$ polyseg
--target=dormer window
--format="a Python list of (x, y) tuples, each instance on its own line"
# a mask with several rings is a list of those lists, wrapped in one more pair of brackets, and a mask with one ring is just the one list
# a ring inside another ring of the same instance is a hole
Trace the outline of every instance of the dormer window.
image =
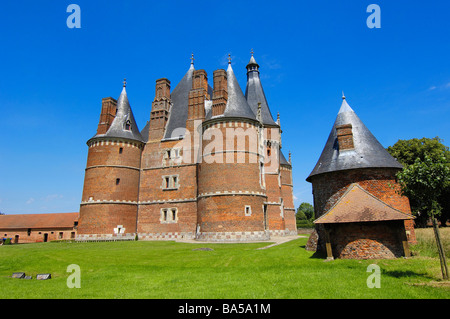
[(125, 124), (125, 130), (130, 131), (131, 129), (131, 121), (129, 120), (127, 120)]

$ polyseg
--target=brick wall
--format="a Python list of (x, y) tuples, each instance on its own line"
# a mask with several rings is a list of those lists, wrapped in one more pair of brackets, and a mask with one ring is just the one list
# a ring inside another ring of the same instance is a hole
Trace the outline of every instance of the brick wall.
[[(54, 228), (50, 229), (44, 228), (33, 228), (28, 234), (28, 229), (0, 229), (0, 237), (5, 238), (11, 238), (13, 243), (25, 243), (44, 242), (47, 236), (47, 241), (75, 239), (77, 231), (73, 228)], [(16, 235), (18, 237), (16, 240)]]
[(125, 229), (125, 233), (136, 233), (137, 204), (139, 188), (140, 166), (140, 161), (142, 148), (141, 144), (118, 139), (98, 139), (89, 143), (89, 148), (80, 213), (78, 234), (82, 235), (87, 234), (115, 234), (114, 228), (120, 226)]
[(336, 258), (351, 259), (377, 259), (394, 258), (404, 256), (402, 240), (405, 231), (404, 224), (400, 221), (389, 221), (387, 222), (357, 223), (352, 223), (334, 224), (330, 226), (330, 237), (332, 245), (333, 255)]

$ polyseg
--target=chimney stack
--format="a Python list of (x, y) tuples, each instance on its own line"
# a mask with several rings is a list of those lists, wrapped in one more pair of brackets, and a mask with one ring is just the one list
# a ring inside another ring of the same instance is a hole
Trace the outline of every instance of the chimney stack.
[(156, 80), (155, 93), (155, 97), (152, 103), (152, 109), (150, 115), (149, 140), (158, 140), (162, 138), (164, 134), (164, 130), (168, 119), (168, 115), (170, 110), (171, 99), (170, 90), (170, 81), (164, 77), (160, 79)]
[(213, 91), (212, 116), (221, 115), (224, 113), (227, 101), (228, 96), (227, 87), (227, 74), (225, 70), (220, 69), (213, 72), (213, 82), (214, 87)]
[(203, 119), (205, 118), (205, 100), (209, 100), (208, 89), (207, 74), (205, 70), (195, 70), (193, 73), (192, 89), (189, 93), (188, 112), (188, 120)]
[(108, 130), (115, 117), (117, 109), (117, 100), (111, 97), (107, 97), (102, 99), (102, 107), (99, 124), (98, 125), (97, 134), (105, 134)]

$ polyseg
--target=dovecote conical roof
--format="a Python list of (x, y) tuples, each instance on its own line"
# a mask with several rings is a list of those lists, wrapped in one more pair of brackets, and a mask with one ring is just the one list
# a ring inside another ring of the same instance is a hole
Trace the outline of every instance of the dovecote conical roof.
[(247, 83), (245, 95), (246, 99), (252, 110), (256, 115), (258, 108), (258, 103), (261, 103), (261, 115), (262, 121), (264, 125), (271, 125), (278, 126), (278, 124), (274, 121), (268, 105), (266, 97), (260, 80), (259, 71), (259, 66), (254, 58), (252, 53), (251, 59), (247, 65)]
[[(310, 182), (312, 177), (316, 175), (337, 171), (362, 168), (394, 168), (401, 169), (402, 165), (393, 158), (379, 142), (364, 124), (348, 104), (344, 96), (342, 104), (325, 146), (316, 165), (311, 173), (306, 180)], [(342, 151), (339, 150), (336, 127), (345, 124), (351, 124), (354, 144), (354, 149)]]
[(136, 122), (128, 100), (126, 89), (124, 84), (122, 91), (117, 102), (117, 111), (115, 117), (106, 133), (97, 135), (94, 137), (108, 137), (123, 138), (143, 142), (143, 139), (141, 135)]

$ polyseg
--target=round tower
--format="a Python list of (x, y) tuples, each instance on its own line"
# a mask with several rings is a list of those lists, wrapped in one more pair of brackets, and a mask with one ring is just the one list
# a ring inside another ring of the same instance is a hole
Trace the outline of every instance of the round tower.
[[(368, 258), (390, 256), (398, 256), (403, 252), (406, 239), (411, 243), (415, 242), (413, 223), (408, 198), (399, 194), (399, 186), (396, 181), (395, 175), (403, 167), (385, 149), (371, 133), (348, 104), (344, 96), (343, 101), (332, 129), (318, 162), (306, 180), (312, 183), (317, 233), (311, 236), (307, 246), (309, 250), (327, 250), (329, 257), (333, 254), (346, 259), (349, 251), (357, 252), (361, 258)], [(362, 247), (371, 247), (366, 252)], [(352, 194), (351, 190), (356, 190), (356, 196)], [(347, 198), (352, 198), (355, 202), (348, 201)], [(331, 245), (326, 248), (326, 243)]]
[(265, 186), (262, 125), (249, 106), (242, 92), (229, 62), (227, 71), (221, 70), (214, 72), (214, 88), (211, 109), (207, 112), (205, 120), (202, 125), (203, 138), (202, 147), (202, 159), (198, 168), (198, 215), (197, 238), (202, 240), (217, 241), (235, 241), (266, 240), (270, 238), (267, 230), (267, 214)]
[(89, 148), (84, 183), (77, 236), (77, 240), (106, 240), (111, 238), (134, 239), (136, 231), (141, 154), (144, 143), (135, 120), (128, 100), (124, 82), (123, 88), (117, 103), (113, 98), (102, 99), (102, 109), (97, 134), (86, 142)]

